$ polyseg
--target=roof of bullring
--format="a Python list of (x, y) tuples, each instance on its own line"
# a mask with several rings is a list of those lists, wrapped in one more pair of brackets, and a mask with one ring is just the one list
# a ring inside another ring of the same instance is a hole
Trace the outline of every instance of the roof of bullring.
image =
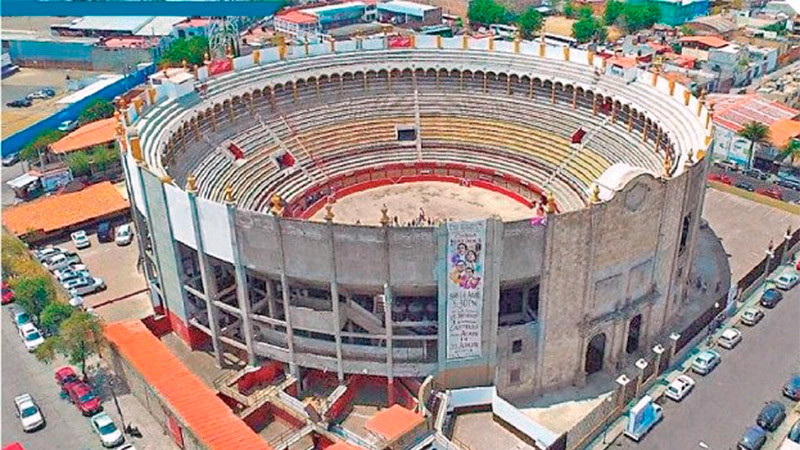
[(778, 120), (795, 118), (800, 115), (800, 111), (789, 107), (779, 102), (767, 99), (755, 94), (710, 94), (707, 98), (708, 102), (714, 107), (714, 122), (734, 131), (740, 131), (747, 122), (759, 122), (769, 126)]
[(110, 323), (105, 327), (104, 334), (120, 353), (142, 377), (147, 384), (168, 404), (173, 413), (177, 415), (198, 439), (204, 448), (225, 450), (270, 449), (271, 447), (239, 418), (232, 411), (210, 388), (191, 372), (139, 320)]
[(79, 191), (46, 197), (16, 206), (7, 208), (3, 211), (2, 218), (3, 225), (18, 236), (33, 231), (48, 233), (76, 225), (125, 210), (129, 207), (129, 203), (110, 182), (103, 182), (86, 187)]

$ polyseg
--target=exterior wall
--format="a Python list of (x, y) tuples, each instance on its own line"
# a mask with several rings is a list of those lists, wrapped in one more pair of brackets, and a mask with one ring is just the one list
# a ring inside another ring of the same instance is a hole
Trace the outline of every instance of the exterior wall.
[(90, 42), (82, 43), (70, 42), (9, 40), (9, 53), (13, 62), (18, 65), (25, 67), (62, 68), (89, 70), (108, 70), (120, 72), (135, 70), (136, 64), (153, 62), (155, 58), (155, 49), (127, 48), (117, 48), (113, 49), (97, 46)]
[(468, 6), (469, 2), (466, 0), (422, 0), (418, 3), (441, 7), (441, 13), (459, 16), (466, 21), (468, 18)]

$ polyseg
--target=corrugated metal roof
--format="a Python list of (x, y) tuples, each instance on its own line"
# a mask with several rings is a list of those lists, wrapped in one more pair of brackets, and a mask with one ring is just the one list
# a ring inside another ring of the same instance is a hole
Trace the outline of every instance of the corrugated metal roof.
[(185, 21), (188, 17), (174, 16), (158, 16), (153, 18), (133, 34), (139, 36), (166, 36), (171, 34), (174, 26), (179, 23)]
[(104, 332), (108, 340), (117, 348), (119, 352), (141, 375), (147, 384), (159, 394), (179, 418), (200, 441), (201, 445), (210, 449), (229, 450), (272, 449), (269, 445), (232, 412), (230, 408), (207, 386), (178, 360), (139, 320), (112, 323), (106, 326)]
[(68, 26), (69, 29), (76, 30), (92, 30), (115, 31), (125, 31), (133, 33), (137, 31), (155, 16), (84, 16)]
[(379, 3), (377, 6), (378, 10), (385, 11), (396, 14), (402, 14), (422, 17), (426, 11), (437, 9), (433, 6), (420, 4), (401, 0), (394, 0), (384, 3)]

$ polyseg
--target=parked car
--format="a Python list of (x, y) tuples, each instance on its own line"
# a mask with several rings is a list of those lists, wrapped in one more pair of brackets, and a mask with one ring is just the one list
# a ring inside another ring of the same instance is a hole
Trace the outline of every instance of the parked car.
[(766, 442), (767, 438), (767, 432), (758, 426), (752, 426), (746, 430), (744, 434), (737, 444), (737, 450), (758, 450), (762, 448)]
[(78, 126), (78, 122), (74, 120), (68, 120), (64, 121), (59, 125), (58, 130), (62, 132), (69, 132), (75, 130)]
[(85, 231), (84, 230), (80, 230), (75, 232), (71, 233), (70, 237), (77, 249), (81, 249), (90, 247), (91, 243)]
[(32, 106), (33, 102), (29, 99), (28, 98), (24, 98), (22, 99), (14, 100), (6, 103), (7, 106), (12, 107), (20, 108), (23, 107), (28, 107)]
[(74, 369), (69, 366), (65, 366), (56, 370), (54, 378), (59, 385), (62, 389), (67, 385), (74, 382), (79, 381), (78, 376)]
[(741, 317), (741, 323), (748, 326), (753, 326), (757, 324), (764, 316), (763, 311), (758, 308), (752, 307), (744, 310), (744, 311)]
[(728, 328), (721, 334), (717, 341), (720, 347), (727, 349), (733, 349), (742, 339), (742, 332), (735, 328)]
[(31, 323), (27, 323), (18, 328), (18, 332), (25, 346), (29, 352), (33, 352), (44, 342), (44, 338), (36, 326)]
[(695, 381), (690, 377), (686, 375), (680, 375), (668, 385), (665, 391), (665, 395), (669, 398), (675, 401), (680, 401), (692, 390), (695, 385)]
[(742, 180), (735, 182), (735, 187), (742, 189), (749, 192), (754, 192), (755, 190), (755, 186), (751, 183), (747, 181), (743, 180)]
[(758, 416), (756, 423), (762, 428), (768, 431), (775, 431), (786, 418), (786, 408), (782, 403), (775, 401), (771, 401), (764, 406)]
[(16, 411), (16, 415), (20, 420), (22, 425), (23, 431), (29, 432), (37, 430), (45, 425), (45, 421), (40, 409), (31, 395), (26, 393), (15, 397), (14, 402)]
[(114, 232), (111, 223), (106, 221), (99, 224), (97, 229), (97, 233), (98, 241), (102, 243), (106, 242), (110, 242), (114, 240)]
[(797, 284), (799, 278), (797, 274), (793, 271), (785, 271), (778, 276), (775, 280), (776, 287), (783, 290), (789, 290)]
[(770, 309), (775, 307), (782, 299), (783, 295), (780, 291), (776, 289), (770, 288), (765, 291), (762, 295), (760, 301), (760, 305)]
[(2, 302), (0, 302), (4, 305), (13, 302), (14, 298), (14, 293), (12, 289), (10, 288), (6, 282), (2, 282)]
[(760, 187), (755, 190), (756, 193), (778, 200), (782, 200), (783, 198), (782, 190), (777, 187)]
[(716, 366), (721, 362), (721, 357), (716, 351), (710, 350), (705, 350), (697, 355), (697, 356), (692, 363), (692, 371), (702, 375), (706, 375), (713, 371)]
[(48, 259), (56, 255), (64, 253), (67, 250), (57, 247), (48, 246), (41, 249), (34, 250), (33, 253), (36, 260), (42, 263)]
[(62, 277), (59, 277), (59, 280), (63, 286), (67, 289), (71, 289), (71, 287), (67, 287), (67, 284), (76, 282), (77, 280), (92, 276), (88, 270), (81, 270), (79, 271), (62, 271)]
[(728, 160), (723, 160), (716, 163), (715, 164), (719, 167), (726, 169), (726, 170), (737, 171), (739, 170), (739, 166), (735, 162)]
[(796, 180), (784, 178), (779, 178), (777, 185), (794, 190), (800, 190), (800, 183)]
[(31, 319), (29, 315), (25, 311), (19, 310), (14, 313), (13, 318), (15, 324), (18, 329), (23, 325), (31, 323)]
[(71, 296), (68, 302), (70, 306), (77, 308), (82, 308), (84, 303), (83, 297), (76, 295), (75, 296)]
[(5, 166), (12, 166), (17, 163), (19, 162), (19, 152), (6, 156), (2, 158), (2, 165)]
[(75, 296), (91, 294), (105, 289), (106, 285), (102, 279), (89, 276), (72, 280), (62, 286), (69, 291), (70, 296)]
[(788, 441), (800, 444), (800, 418), (791, 427), (784, 442)]
[(97, 397), (90, 386), (86, 383), (81, 381), (75, 381), (64, 386), (63, 390), (66, 394), (68, 398), (81, 412), (85, 416), (91, 416), (103, 410), (100, 398)]
[(122, 246), (130, 244), (132, 242), (133, 232), (131, 224), (126, 224), (117, 228), (116, 232), (115, 241), (118, 246)]
[(713, 173), (708, 176), (709, 180), (713, 181), (717, 181), (728, 185), (732, 185), (733, 181), (731, 177), (727, 175), (723, 174), (713, 174)]
[(100, 437), (101, 442), (104, 447), (114, 447), (120, 445), (124, 442), (124, 435), (109, 416), (105, 413), (100, 413), (91, 417), (91, 423), (93, 431)]
[(57, 270), (53, 272), (54, 276), (61, 282), (65, 281), (65, 277), (66, 278), (73, 273), (86, 271), (88, 273), (88, 267), (84, 264), (74, 264), (62, 269)]
[(783, 388), (783, 394), (787, 397), (791, 399), (796, 401), (800, 400), (800, 373), (794, 373), (790, 378), (785, 384)]
[(755, 168), (753, 168), (743, 171), (744, 174), (751, 177), (759, 179), (763, 181), (767, 180), (769, 175), (760, 170)]
[(31, 100), (38, 99), (46, 99), (55, 96), (55, 91), (50, 88), (45, 88), (34, 91), (25, 97)]
[(54, 256), (49, 259), (43, 264), (45, 268), (52, 272), (62, 269), (75, 264), (81, 263), (81, 259), (76, 253), (72, 252), (66, 252)]

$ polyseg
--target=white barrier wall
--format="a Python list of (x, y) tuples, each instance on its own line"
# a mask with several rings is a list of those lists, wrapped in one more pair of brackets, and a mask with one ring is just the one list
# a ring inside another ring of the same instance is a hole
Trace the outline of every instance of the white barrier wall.
[(193, 229), (189, 199), (188, 194), (184, 191), (171, 184), (165, 184), (165, 194), (169, 213), (169, 217), (173, 233), (173, 237), (177, 240), (196, 250), (197, 245)]
[(227, 207), (228, 206), (199, 197), (196, 199), (198, 212), (198, 219), (200, 223), (202, 240), (206, 253), (224, 261), (233, 262), (233, 250), (231, 236), (231, 231), (228, 219)]

